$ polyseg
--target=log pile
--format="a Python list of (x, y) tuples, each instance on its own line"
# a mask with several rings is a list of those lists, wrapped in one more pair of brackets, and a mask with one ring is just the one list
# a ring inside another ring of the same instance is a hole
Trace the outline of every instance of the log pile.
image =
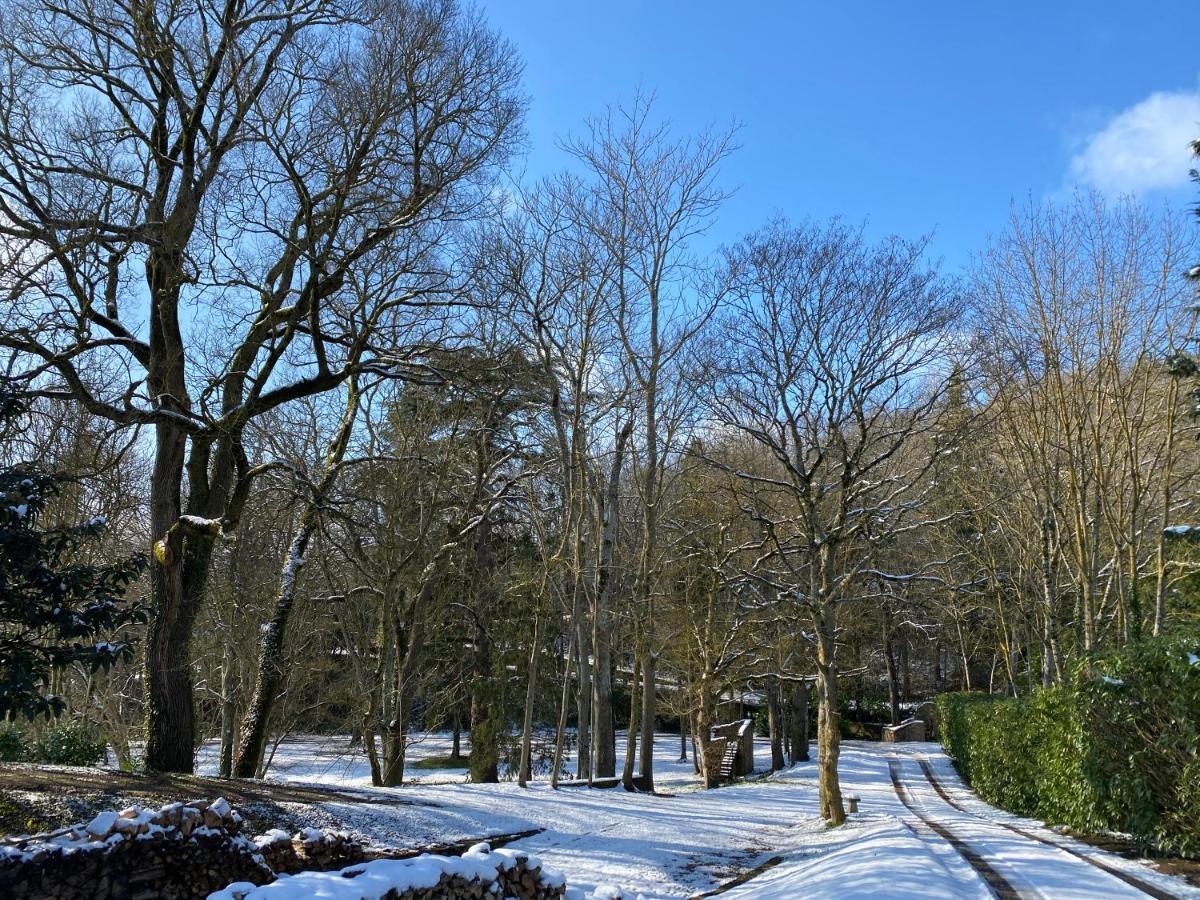
[(170, 804), (158, 810), (144, 810), (137, 806), (99, 813), (91, 822), (48, 834), (15, 839), (0, 844), (0, 896), (20, 900), (185, 900), (204, 896), (236, 879), (262, 885), (275, 877), (252, 842), (241, 835), (242, 817), (223, 799)]
[[(545, 870), (537, 858), (521, 851), (493, 850), (486, 844), (477, 844), (460, 857), (426, 855), (400, 860), (377, 860), (344, 868), (338, 873), (341, 877), (331, 883), (329, 876), (305, 872), (293, 876), (283, 875), (267, 889), (260, 890), (253, 884), (232, 884), (208, 900), (269, 900), (271, 896), (292, 897), (324, 896), (344, 900), (364, 900), (369, 897), (390, 900), (493, 900), (500, 897), (518, 900), (558, 900), (566, 895), (565, 879), (555, 873)], [(362, 878), (363, 888), (356, 888), (356, 880)]]
[(7, 839), (0, 842), (0, 898), (15, 900), (201, 900), (212, 895), (234, 900), (252, 899), (258, 886), (287, 881), (304, 897), (306, 876), (339, 869), (347, 895), (359, 896), (353, 880), (369, 871), (369, 881), (383, 875), (395, 886), (384, 895), (389, 900), (490, 900), (500, 897), (522, 900), (554, 900), (565, 895), (565, 881), (527, 853), (477, 844), (460, 856), (422, 855), (404, 859), (378, 859), (365, 863), (366, 845), (345, 833), (307, 829), (292, 835), (277, 829), (250, 840), (242, 834), (243, 818), (223, 799), (170, 804), (154, 811), (135, 806), (98, 814), (90, 822), (52, 833)]
[(253, 839), (265, 861), (276, 874), (292, 874), (303, 871), (326, 871), (340, 868), (363, 861), (366, 857), (366, 844), (345, 833), (309, 828), (291, 835), (281, 830), (275, 829)]

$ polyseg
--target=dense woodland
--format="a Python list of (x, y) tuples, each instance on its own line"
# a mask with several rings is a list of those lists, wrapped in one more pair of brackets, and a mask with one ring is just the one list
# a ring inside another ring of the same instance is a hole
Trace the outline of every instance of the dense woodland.
[[(410, 736), (438, 728), (462, 735), (472, 780), (622, 777), (628, 787), (653, 790), (652, 734), (669, 728), (706, 778), (708, 731), (748, 697), (767, 711), (775, 767), (800, 754), (813, 689), (824, 816), (843, 821), (836, 748), (847, 718), (899, 722), (915, 702), (949, 689), (1024, 694), (1061, 681), (1095, 653), (1200, 626), (1197, 535), (1200, 449), (1192, 406), (1197, 225), (1191, 216), (1085, 192), (1053, 201), (1019, 200), (965, 273), (943, 270), (922, 235), (880, 238), (869, 227), (788, 210), (728, 247), (708, 236), (730, 193), (721, 165), (738, 147), (735, 127), (681, 134), (645, 96), (579, 124), (562, 173), (535, 182), (521, 176), (523, 97), (515, 48), (453, 0), (255, 0), (125, 6), (90, 0), (4, 0), (0, 25), (0, 342), (7, 407), (0, 464), (60, 478), (31, 517), (7, 480), (10, 529), (90, 526), (54, 564), (133, 566), (120, 606), (30, 691), (96, 726), (125, 766), (189, 772), (199, 743), (219, 739), (222, 774), (261, 778), (280, 739), (296, 732), (354, 736), (380, 785), (403, 784)], [(0, 620), (0, 641), (54, 642), (53, 616), (28, 629)]]

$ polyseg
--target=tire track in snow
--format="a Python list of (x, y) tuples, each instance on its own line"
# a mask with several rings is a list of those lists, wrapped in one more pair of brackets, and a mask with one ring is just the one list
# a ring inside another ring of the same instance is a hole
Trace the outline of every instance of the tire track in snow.
[(690, 895), (689, 900), (698, 900), (719, 895), (731, 891), (783, 862), (783, 856), (772, 856), (763, 862), (713, 889)]
[(994, 895), (1001, 900), (1024, 900), (1028, 895), (1019, 891), (978, 853), (942, 825), (926, 815), (918, 809), (901, 777), (900, 761), (893, 759), (888, 759), (889, 771), (894, 790), (905, 807), (916, 816), (921, 824), (951, 845), (983, 880)]
[(932, 768), (927, 759), (918, 758), (917, 761), (925, 777), (944, 801), (961, 812), (990, 823), (997, 825), (1028, 839), (1062, 850), (1119, 879), (1129, 885), (1158, 900), (1179, 900), (1178, 896), (1087, 854), (1080, 852), (1069, 846), (1035, 834), (1011, 824), (988, 817), (968, 809), (952, 798)]

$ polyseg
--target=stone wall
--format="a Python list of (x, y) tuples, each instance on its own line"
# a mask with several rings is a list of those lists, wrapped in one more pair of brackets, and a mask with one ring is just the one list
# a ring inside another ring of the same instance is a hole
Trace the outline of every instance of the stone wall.
[(925, 740), (934, 741), (941, 739), (937, 727), (937, 712), (936, 705), (932, 702), (923, 702), (913, 712), (911, 717), (921, 720), (925, 723)]
[(882, 730), (882, 737), (885, 742), (899, 742), (926, 741), (925, 722), (919, 719), (909, 719), (895, 726), (884, 726)]

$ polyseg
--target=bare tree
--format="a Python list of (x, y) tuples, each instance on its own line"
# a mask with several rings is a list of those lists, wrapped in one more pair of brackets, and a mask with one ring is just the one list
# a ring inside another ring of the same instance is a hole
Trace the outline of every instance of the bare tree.
[[(592, 511), (600, 505), (599, 469), (603, 452), (600, 435), (625, 398), (623, 390), (605, 370), (605, 359), (616, 351), (616, 334), (606, 303), (615, 270), (602, 242), (580, 223), (588, 217), (590, 197), (576, 179), (560, 175), (522, 196), (518, 214), (505, 218), (493, 257), (497, 264), (497, 292), (511, 300), (511, 308), (529, 338), (529, 354), (539, 365), (549, 393), (546, 432), (540, 439), (556, 464), (557, 522), (545, 527), (549, 544), (544, 547), (545, 589), (567, 599), (570, 631), (569, 654), (577, 657), (578, 778), (590, 778), (592, 771), (591, 721), (596, 715), (598, 740), (611, 749), (611, 727), (604, 728), (610, 714), (611, 690), (599, 668), (608, 666), (607, 656), (595, 648), (594, 627), (589, 628), (589, 607), (603, 620), (608, 596), (596, 590), (594, 573), (601, 567), (598, 532), (602, 529)], [(594, 692), (592, 674), (602, 679), (602, 690)], [(558, 718), (565, 723), (567, 712), (565, 705)], [(593, 702), (601, 708), (593, 715)]]
[[(675, 464), (681, 471), (672, 484), (671, 514), (663, 528), (671, 549), (662, 578), (670, 588), (665, 591), (660, 614), (671, 633), (680, 637), (664, 645), (663, 657), (675, 686), (674, 706), (681, 719), (681, 733), (689, 725), (696, 748), (694, 763), (706, 786), (714, 787), (720, 783), (719, 762), (709, 750), (711, 728), (716, 725), (719, 703), (768, 668), (771, 672), (763, 679), (778, 684), (778, 667), (769, 665), (771, 623), (758, 614), (765, 609), (748, 588), (742, 570), (754, 553), (753, 525), (741, 512), (738, 479), (706, 467), (694, 453)], [(745, 445), (744, 439), (740, 448), (706, 448), (728, 464)]]
[(586, 225), (600, 240), (613, 268), (610, 305), (623, 349), (623, 363), (637, 399), (632, 401), (638, 413), (633, 461), (636, 477), (640, 531), (633, 594), (642, 681), (640, 774), (642, 789), (653, 790), (653, 744), (656, 692), (655, 666), (659, 650), (655, 636), (657, 580), (661, 564), (659, 532), (666, 469), (673, 453), (682, 449), (683, 427), (694, 407), (694, 390), (687, 377), (685, 349), (712, 316), (716, 302), (696, 305), (692, 288), (700, 265), (691, 243), (708, 228), (727, 193), (717, 184), (719, 166), (732, 150), (732, 132), (710, 132), (693, 139), (674, 139), (666, 126), (652, 123), (650, 101), (639, 97), (629, 110), (619, 110), (592, 124), (590, 135), (569, 147), (591, 175), (593, 196)]
[[(1108, 203), (1096, 194), (1080, 194), (1064, 204), (1041, 204), (1014, 211), (1010, 225), (984, 255), (975, 271), (983, 392), (990, 409), (989, 445), (995, 450), (987, 469), (1017, 487), (1015, 496), (994, 498), (1011, 509), (996, 525), (1039, 578), (1043, 682), (1061, 674), (1058, 619), (1074, 620), (1078, 647), (1088, 653), (1105, 641), (1126, 642), (1139, 636), (1145, 617), (1140, 587), (1153, 570), (1155, 587), (1150, 629), (1162, 632), (1166, 575), (1164, 530), (1177, 512), (1174, 499), (1189, 468), (1180, 464), (1180, 436), (1189, 423), (1177, 414), (1181, 400), (1163, 361), (1179, 342), (1191, 292), (1182, 275), (1194, 246), (1171, 214), (1156, 218), (1131, 200)], [(1064, 596), (1076, 599), (1075, 615), (1059, 609)], [(1010, 513), (1023, 502), (1029, 509)]]
[(150, 493), (153, 607), (145, 664), (147, 765), (158, 770), (191, 772), (193, 719), (190, 638), (216, 538), (236, 527), (250, 472), (242, 437), (248, 421), (293, 399), (332, 389), (366, 366), (387, 364), (392, 313), (423, 298), (439, 281), (430, 252), (444, 229), (438, 224), (470, 210), (473, 188), (514, 139), (521, 107), (512, 94), (519, 68), (513, 50), (452, 0), (352, 2), (255, 0), (152, 6), (104, 0), (16, 0), (6, 6), (0, 27), (0, 234), (20, 247), (20, 270), (11, 281), (1, 344), (26, 360), (25, 377), (46, 397), (71, 399), (117, 424), (153, 428), (155, 451)]
[(323, 468), (307, 486), (307, 495), (298, 517), (280, 573), (274, 610), (262, 628), (255, 686), (241, 731), (241, 738), (232, 772), (237, 777), (252, 778), (259, 769), (268, 735), (267, 730), (279, 685), (283, 678), (283, 649), (288, 625), (297, 596), (300, 572), (305, 563), (310, 543), (319, 526), (319, 516), (342, 471), (351, 463), (362, 463), (361, 459), (345, 460), (359, 409), (359, 389), (357, 377), (351, 376), (347, 386), (345, 411), (327, 447)]
[(746, 572), (764, 594), (805, 609), (814, 627), (819, 699), (819, 759), (821, 815), (839, 825), (845, 816), (837, 775), (839, 745), (837, 659), (839, 608), (867, 590), (863, 578), (902, 578), (911, 574), (875, 572), (876, 548), (919, 525), (929, 459), (900, 452), (930, 428), (948, 376), (942, 347), (956, 316), (955, 295), (923, 261), (925, 245), (892, 239), (870, 247), (857, 232), (840, 225), (792, 227), (778, 220), (728, 252), (729, 310), (720, 330), (720, 377), (712, 399), (713, 413), (724, 426), (744, 433), (770, 451), (773, 469), (765, 472), (735, 471), (756, 489), (748, 511), (761, 530), (762, 554)]

